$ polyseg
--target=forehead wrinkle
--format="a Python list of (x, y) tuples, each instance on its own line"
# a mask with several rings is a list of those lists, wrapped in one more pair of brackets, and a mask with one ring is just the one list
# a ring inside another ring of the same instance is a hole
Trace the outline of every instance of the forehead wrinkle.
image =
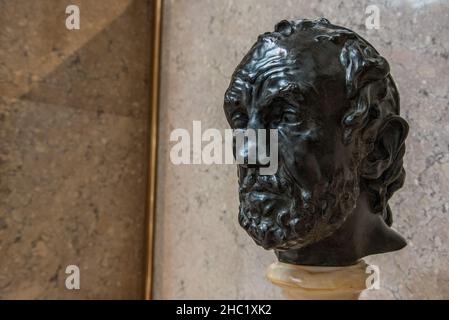
[[(247, 56), (233, 75), (233, 81), (230, 86), (226, 95), (227, 100), (231, 102), (241, 102), (247, 108), (251, 108), (259, 103), (259, 100), (266, 100), (276, 96), (288, 86), (294, 87), (297, 91), (301, 87), (308, 88), (310, 85), (299, 80), (302, 70), (307, 74), (309, 70), (303, 70), (304, 66), (300, 62), (297, 50), (289, 53), (277, 43), (273, 42), (263, 43), (256, 47), (251, 54)], [(289, 83), (285, 85), (280, 83), (281, 89), (270, 88), (270, 83), (274, 81)]]
[(301, 81), (297, 78), (301, 70), (300, 66), (296, 65), (296, 67), (292, 67), (276, 68), (268, 73), (255, 84), (258, 104), (269, 104), (276, 96), (294, 93), (299, 94), (299, 93), (306, 94), (313, 85), (308, 84), (307, 82)]
[(245, 66), (248, 68), (247, 72), (248, 76), (251, 81), (255, 81), (260, 75), (264, 73), (268, 70), (272, 68), (278, 67), (286, 64), (290, 64), (286, 58), (287, 54), (286, 50), (282, 48), (276, 47), (266, 52), (264, 56), (259, 59), (254, 59), (249, 63)]

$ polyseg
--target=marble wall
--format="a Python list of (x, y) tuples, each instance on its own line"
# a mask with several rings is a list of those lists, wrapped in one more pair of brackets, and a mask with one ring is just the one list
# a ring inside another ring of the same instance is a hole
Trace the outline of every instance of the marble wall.
[[(150, 14), (148, 1), (136, 0), (80, 0), (54, 1), (0, 0), (0, 277), (0, 299), (96, 298), (141, 298), (143, 286), (143, 263), (146, 143), (146, 132), (149, 95)], [(78, 265), (81, 273), (81, 289), (72, 291), (65, 289), (66, 265)], [(71, 3), (80, 7), (81, 30), (67, 30), (65, 9)]]
[[(406, 299), (449, 298), (449, 194), (449, 101), (448, 96), (449, 90), (449, 2), (416, 0), (326, 1), (293, 0), (283, 1), (257, 0), (168, 0), (165, 5), (162, 74), (162, 89), (156, 253), (156, 273), (155, 290), (156, 298), (192, 298), (277, 299), (282, 297), (279, 291), (264, 280), (265, 268), (276, 259), (273, 254), (257, 247), (238, 225), (237, 214), (238, 207), (236, 169), (233, 165), (173, 165), (169, 159), (169, 134), (175, 128), (192, 129), (192, 120), (201, 120), (204, 128), (227, 128), (222, 109), (222, 98), (234, 68), (259, 34), (273, 29), (274, 24), (282, 19), (327, 17), (331, 22), (352, 28), (368, 39), (389, 61), (401, 94), (403, 115), (411, 125), (405, 160), (407, 176), (404, 188), (393, 197), (391, 203), (395, 221), (394, 226), (407, 238), (408, 246), (399, 252), (370, 257), (367, 262), (380, 266), (381, 289), (363, 293), (363, 299)], [(367, 30), (365, 26), (365, 9), (372, 3), (380, 8), (380, 30)]]
[[(0, 1), (0, 299), (93, 298), (138, 298), (142, 296), (143, 281), (146, 123), (149, 101), (148, 78), (150, 14), (147, 0), (74, 0)], [(233, 69), (260, 33), (270, 30), (280, 19), (326, 17), (334, 23), (348, 26), (366, 37), (390, 62), (402, 98), (402, 113), (411, 126), (405, 159), (407, 178), (404, 188), (393, 197), (392, 204), (396, 228), (407, 238), (409, 245), (400, 252), (370, 257), (367, 261), (380, 267), (381, 289), (364, 293), (363, 299), (449, 298), (449, 194), (449, 98), (449, 77), (445, 71), (449, 66), (449, 2), (441, 0), (314, 1), (298, 0), (277, 1), (263, 0), (166, 0), (164, 9), (161, 112), (154, 290), (156, 298), (189, 298), (282, 299), (280, 291), (264, 281), (265, 268), (276, 259), (273, 254), (257, 247), (238, 225), (236, 168), (231, 165), (204, 165), (174, 166), (169, 159), (169, 134), (175, 128), (192, 129), (192, 120), (201, 120), (204, 128), (227, 128), (222, 109), (222, 99)], [(65, 288), (65, 266), (77, 264), (81, 271), (81, 290), (71, 292)], [(81, 12), (81, 30), (70, 31), (65, 28), (65, 6), (79, 4)], [(380, 30), (366, 30), (365, 9), (371, 3), (380, 8)]]

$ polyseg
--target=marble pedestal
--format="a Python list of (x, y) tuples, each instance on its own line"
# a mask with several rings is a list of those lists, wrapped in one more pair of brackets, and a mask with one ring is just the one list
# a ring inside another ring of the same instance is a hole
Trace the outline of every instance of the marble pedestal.
[(366, 282), (369, 275), (366, 271), (368, 266), (362, 259), (356, 264), (351, 266), (339, 267), (306, 266), (289, 264), (278, 262), (271, 264), (268, 269), (266, 276), (272, 283), (282, 288), (284, 294), (286, 298), (296, 300), (357, 300), (361, 292), (366, 289)]

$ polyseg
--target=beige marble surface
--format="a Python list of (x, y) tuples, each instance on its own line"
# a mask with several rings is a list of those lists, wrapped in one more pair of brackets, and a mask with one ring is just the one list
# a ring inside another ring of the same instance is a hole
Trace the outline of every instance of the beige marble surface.
[[(449, 105), (448, 100), (449, 76), (445, 70), (449, 70), (449, 3), (441, 1), (317, 1), (295, 0), (284, 1), (254, 0), (225, 1), (217, 0), (167, 0), (164, 14), (164, 40), (162, 70), (162, 92), (157, 225), (155, 294), (157, 298), (191, 298), (276, 299), (283, 298), (280, 291), (264, 279), (265, 270), (275, 259), (274, 255), (256, 246), (238, 225), (237, 218), (238, 206), (236, 168), (232, 166), (214, 165), (175, 166), (169, 162), (169, 133), (175, 128), (192, 128), (192, 120), (202, 120), (203, 127), (227, 128), (222, 109), (222, 98), (234, 68), (259, 34), (269, 30), (281, 19), (302, 17), (313, 18), (324, 16), (334, 23), (344, 25), (366, 37), (389, 61), (401, 94), (402, 113), (410, 125), (405, 165), (408, 174), (404, 188), (394, 196), (391, 202), (396, 227), (406, 238), (409, 245), (400, 252), (370, 257), (366, 262), (380, 266), (381, 289), (363, 293), (362, 299), (406, 299), (449, 298), (449, 216), (449, 145)], [(365, 9), (368, 4), (378, 4), (380, 11), (380, 30), (365, 30)]]
[[(148, 2), (137, 0), (28, 1), (22, 0), (6, 1), (0, 2), (0, 267), (0, 299), (37, 299), (58, 298), (71, 299), (138, 298), (142, 297), (143, 243), (144, 230), (146, 121), (149, 103), (148, 67), (149, 59), (149, 17)], [(65, 7), (70, 4), (79, 4), (81, 13), (81, 30), (70, 31), (65, 28)], [(71, 292), (65, 288), (65, 267), (72, 264), (79, 266), (81, 273), (81, 289)]]

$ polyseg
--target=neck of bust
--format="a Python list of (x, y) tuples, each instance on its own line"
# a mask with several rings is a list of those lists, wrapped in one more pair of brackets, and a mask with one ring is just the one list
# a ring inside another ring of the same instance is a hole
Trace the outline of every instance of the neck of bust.
[(299, 249), (283, 250), (274, 250), (280, 262), (301, 265), (326, 266), (346, 266), (356, 264), (358, 260), (368, 255), (389, 252), (399, 250), (406, 245), (406, 240), (393, 229), (387, 225), (381, 215), (371, 212), (366, 192), (362, 191), (358, 199), (356, 208), (353, 211), (347, 218), (341, 227), (330, 236), (315, 243)]

